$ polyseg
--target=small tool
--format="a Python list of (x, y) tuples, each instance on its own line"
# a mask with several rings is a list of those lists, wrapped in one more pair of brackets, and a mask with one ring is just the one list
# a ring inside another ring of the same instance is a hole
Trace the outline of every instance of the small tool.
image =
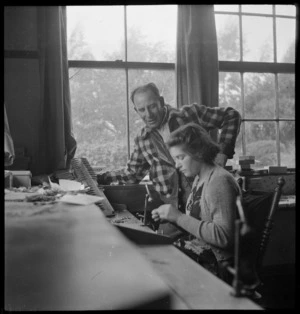
[(147, 216), (148, 201), (149, 202), (153, 201), (152, 200), (149, 189), (147, 184), (144, 186), (146, 186), (147, 194), (146, 192), (145, 198), (144, 213), (143, 224), (144, 226), (148, 225)]

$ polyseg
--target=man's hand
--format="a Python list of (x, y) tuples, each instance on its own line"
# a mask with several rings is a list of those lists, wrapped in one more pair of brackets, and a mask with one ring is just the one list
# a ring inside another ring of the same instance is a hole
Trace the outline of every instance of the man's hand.
[(226, 157), (228, 156), (222, 153), (218, 153), (215, 159), (215, 162), (222, 167), (225, 167), (226, 163), (228, 158)]
[(162, 205), (152, 211), (152, 219), (155, 221), (167, 221), (176, 223), (178, 218), (183, 214), (173, 205), (171, 204), (165, 204), (163, 205)]

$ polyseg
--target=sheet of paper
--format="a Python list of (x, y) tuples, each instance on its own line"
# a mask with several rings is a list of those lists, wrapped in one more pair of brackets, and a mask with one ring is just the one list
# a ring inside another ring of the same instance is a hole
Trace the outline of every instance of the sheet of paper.
[(50, 178), (51, 177), (48, 177), (51, 189), (61, 191), (67, 191), (65, 192), (71, 191), (75, 191), (82, 190), (84, 189), (84, 185), (83, 185), (79, 182), (72, 180), (63, 179), (59, 179), (59, 184), (56, 183), (51, 181)]
[(60, 179), (59, 180), (59, 186), (60, 186), (62, 190), (67, 191), (76, 191), (84, 189), (84, 185), (81, 184), (81, 183), (74, 180)]
[(62, 190), (59, 184), (56, 183), (51, 181), (49, 176), (48, 178), (51, 189), (61, 191)]
[(84, 194), (78, 194), (74, 195), (70, 194), (67, 194), (62, 197), (61, 197), (59, 201), (68, 203), (73, 204), (82, 205), (86, 205), (99, 202), (105, 199), (104, 198), (104, 197), (90, 195)]

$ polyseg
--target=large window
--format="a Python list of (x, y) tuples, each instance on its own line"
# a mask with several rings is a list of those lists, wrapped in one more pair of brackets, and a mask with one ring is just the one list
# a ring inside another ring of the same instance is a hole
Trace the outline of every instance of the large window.
[(161, 90), (166, 100), (170, 105), (175, 106), (175, 57), (177, 5), (162, 5), (160, 6), (71, 6), (67, 8), (69, 71), (74, 132), (78, 143), (77, 156), (81, 157), (85, 156), (90, 162), (92, 166), (96, 166), (114, 169), (124, 166), (133, 148), (135, 136), (143, 124), (139, 117), (134, 110), (129, 97), (132, 89), (137, 86), (151, 81), (156, 83)]
[[(77, 156), (87, 157), (92, 166), (96, 166), (114, 169), (124, 166), (132, 150), (135, 136), (143, 124), (134, 110), (129, 98), (131, 90), (138, 85), (153, 81), (160, 89), (167, 103), (176, 107), (175, 86), (175, 76), (177, 5), (143, 5), (139, 6), (69, 6), (67, 10), (69, 73), (74, 133), (78, 143)], [(235, 162), (240, 154), (255, 155), (257, 168), (267, 165), (285, 165), (289, 167), (295, 167), (295, 38), (295, 6), (289, 5), (215, 5), (215, 12), (218, 41), (219, 63), (219, 106), (231, 106), (239, 110), (243, 118), (241, 131), (237, 141), (235, 160), (227, 162)]]
[(231, 106), (237, 109), (241, 113), (243, 120), (236, 147), (236, 153), (233, 163), (242, 154), (255, 156), (256, 161), (254, 167), (259, 168), (269, 165), (284, 165), (290, 167), (295, 167), (295, 64), (296, 10), (294, 5), (215, 5), (215, 14), (218, 42), (219, 68), (219, 106)]

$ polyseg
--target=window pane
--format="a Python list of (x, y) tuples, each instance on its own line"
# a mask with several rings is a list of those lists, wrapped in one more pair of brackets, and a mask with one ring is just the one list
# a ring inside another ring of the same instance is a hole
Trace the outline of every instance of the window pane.
[(67, 6), (67, 14), (68, 54), (68, 58), (71, 60), (93, 60), (114, 61), (118, 59), (125, 60), (124, 37), (124, 10), (123, 6)]
[(280, 129), (280, 151), (281, 165), (293, 168), (295, 167), (295, 123), (290, 121), (283, 121), (279, 123)]
[(244, 75), (245, 105), (245, 118), (275, 118), (275, 78), (274, 74), (246, 73)]
[(276, 18), (276, 28), (277, 50), (277, 58), (278, 62), (295, 63), (295, 44), (296, 32), (295, 21), (294, 19), (280, 18)]
[(78, 147), (76, 153), (76, 157), (86, 157), (92, 166), (102, 166), (112, 170), (125, 165), (127, 160), (126, 121), (126, 98), (125, 71), (121, 70), (77, 69), (70, 69), (70, 87), (72, 110), (72, 116), (74, 133)]
[(293, 74), (278, 74), (278, 83), (279, 91), (278, 95), (279, 103), (279, 117), (282, 118), (290, 118), (294, 119), (295, 117), (295, 75)]
[(269, 62), (274, 62), (273, 35), (272, 18), (262, 17), (242, 16), (242, 23), (243, 31), (242, 35), (243, 41), (243, 61)]
[(236, 16), (220, 14), (215, 14), (216, 28), (217, 33), (218, 49), (218, 54), (219, 60), (234, 61), (240, 61), (240, 47), (239, 24), (238, 17)]
[(238, 5), (214, 5), (214, 11), (234, 12), (238, 12)]
[(228, 106), (232, 107), (236, 109), (241, 113), (242, 113), (241, 94), (241, 77), (240, 73), (226, 72), (219, 72), (219, 106), (222, 107), (228, 107)]
[(246, 144), (246, 155), (255, 156), (255, 163), (251, 168), (261, 168), (265, 166), (272, 165), (277, 165), (276, 140), (275, 138), (276, 134), (276, 122), (245, 122)]
[(127, 6), (128, 43), (128, 61), (155, 62), (175, 62), (177, 12), (177, 5), (144, 5), (142, 6)]
[(242, 12), (253, 13), (270, 14), (272, 14), (272, 5), (242, 5)]
[(276, 5), (275, 7), (276, 13), (277, 15), (281, 15), (296, 16), (296, 6), (294, 5)]
[[(129, 70), (129, 89), (130, 93), (137, 87), (151, 82), (155, 83), (164, 99), (165, 103), (175, 107), (175, 71), (166, 71), (144, 70)], [(134, 109), (132, 102), (130, 101), (129, 115), (130, 117), (130, 147), (132, 152), (134, 142), (133, 140), (134, 138), (144, 125), (144, 123)]]

